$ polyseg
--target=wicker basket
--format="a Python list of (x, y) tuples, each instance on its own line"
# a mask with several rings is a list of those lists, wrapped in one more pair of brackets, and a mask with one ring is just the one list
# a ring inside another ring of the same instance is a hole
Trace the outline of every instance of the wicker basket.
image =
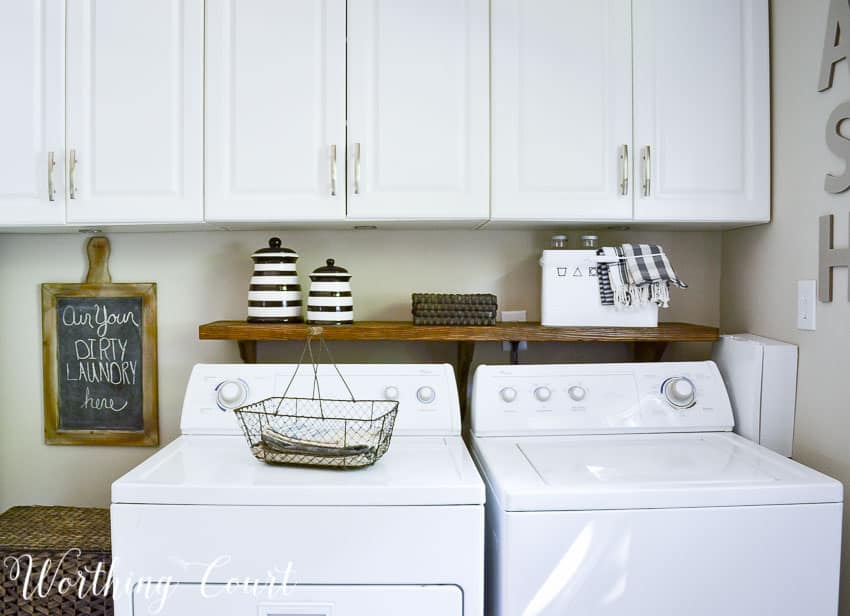
[[(281, 396), (269, 398), (235, 409), (250, 450), (256, 458), (270, 464), (306, 466), (340, 469), (357, 469), (372, 465), (386, 453), (389, 448), (398, 409), (398, 402), (391, 400), (357, 400), (334, 360), (322, 335), (322, 327), (311, 327), (299, 360)], [(313, 355), (312, 342), (315, 337), (319, 342), (319, 358), (325, 353), (349, 396), (347, 400), (331, 399), (322, 396), (317, 357)], [(288, 393), (308, 353), (313, 375), (313, 394), (311, 398), (289, 397)]]
[[(104, 593), (103, 586), (111, 564), (110, 518), (108, 509), (33, 506), (12, 508), (0, 516), (0, 616), (46, 615), (55, 616), (89, 615), (96, 616), (113, 614), (113, 602), (110, 589)], [(56, 573), (56, 580), (67, 578), (77, 581), (79, 575), (86, 580), (85, 591), (80, 598), (75, 588), (61, 595), (55, 585), (45, 597), (24, 597), (24, 585), (25, 571), (29, 564), (27, 555), (32, 556), (33, 576), (35, 584), (43, 566), (48, 562), (49, 580)], [(100, 594), (93, 594), (90, 590), (95, 575), (89, 572), (96, 570), (100, 564)], [(24, 567), (19, 573), (14, 570), (16, 561)]]
[(389, 448), (399, 402), (387, 400), (372, 401), (311, 399), (276, 397), (233, 410), (240, 420), (244, 434), (255, 457), (270, 464), (284, 464), (351, 469), (361, 468), (375, 463)]

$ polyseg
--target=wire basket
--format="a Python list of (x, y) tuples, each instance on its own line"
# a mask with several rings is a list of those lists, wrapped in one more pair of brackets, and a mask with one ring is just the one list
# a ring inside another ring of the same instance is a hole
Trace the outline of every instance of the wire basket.
[[(274, 397), (234, 409), (253, 455), (266, 463), (351, 469), (366, 467), (375, 463), (389, 448), (398, 408), (398, 402), (389, 400), (356, 400), (350, 388), (331, 357), (324, 340), (320, 338), (321, 347), (326, 351), (336, 372), (351, 397), (346, 400), (322, 398), (318, 375), (318, 364), (312, 354), (312, 339), (315, 333), (321, 336), (321, 328), (313, 328), (294, 372), (281, 397)], [(309, 352), (313, 368), (313, 396), (309, 398), (286, 396), (304, 360), (305, 352)]]

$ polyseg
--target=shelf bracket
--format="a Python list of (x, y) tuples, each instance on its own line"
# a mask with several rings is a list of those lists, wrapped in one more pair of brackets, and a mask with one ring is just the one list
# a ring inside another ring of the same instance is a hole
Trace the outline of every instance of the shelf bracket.
[(510, 363), (514, 365), (519, 364), (519, 353), (522, 351), (527, 350), (527, 342), (523, 341), (502, 341), (502, 351), (510, 351)]
[(661, 360), (669, 343), (662, 341), (649, 341), (647, 342), (635, 342), (633, 350), (634, 360), (638, 362), (657, 362)]
[(244, 363), (249, 364), (257, 363), (257, 341), (251, 340), (239, 340), (238, 345), (240, 357)]

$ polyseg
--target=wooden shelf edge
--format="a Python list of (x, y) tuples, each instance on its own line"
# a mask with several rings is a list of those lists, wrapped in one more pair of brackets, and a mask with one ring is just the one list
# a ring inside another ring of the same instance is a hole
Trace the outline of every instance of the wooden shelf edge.
[[(369, 321), (346, 325), (321, 327), (325, 340), (352, 341), (424, 341), (469, 342), (525, 341), (534, 342), (632, 342), (636, 343), (669, 342), (712, 342), (719, 339), (719, 330), (715, 327), (683, 323), (661, 323), (654, 328), (616, 327), (544, 327), (537, 323), (506, 323), (493, 326), (417, 326), (409, 322), (393, 321)], [(314, 330), (314, 326), (303, 324), (281, 324), (251, 323), (244, 321), (216, 321), (199, 326), (199, 338), (204, 340), (267, 341), (303, 340)]]

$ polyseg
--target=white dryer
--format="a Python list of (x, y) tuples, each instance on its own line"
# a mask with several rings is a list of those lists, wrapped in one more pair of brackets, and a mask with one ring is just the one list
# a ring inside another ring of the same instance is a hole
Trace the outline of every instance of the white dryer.
[[(181, 436), (113, 484), (111, 506), (117, 616), (137, 614), (228, 616), (388, 616), (481, 615), (483, 611), (484, 485), (461, 438), (458, 399), (453, 369), (446, 365), (339, 365), (357, 399), (398, 398), (400, 405), (390, 451), (372, 467), (351, 471), (272, 466), (254, 459), (231, 411), (234, 406), (281, 393), (295, 368), (289, 365), (199, 365), (194, 368), (186, 392), (181, 421)], [(319, 366), (323, 397), (346, 397), (346, 392), (332, 367)], [(312, 371), (308, 370), (293, 383), (292, 396), (311, 397)]]
[(726, 389), (714, 362), (644, 364), (479, 366), (474, 377), (472, 412), (472, 451), (487, 484), (486, 594), (488, 616), (636, 615), (743, 616), (834, 616), (837, 612), (843, 491), (840, 483), (730, 432), (734, 424)]

